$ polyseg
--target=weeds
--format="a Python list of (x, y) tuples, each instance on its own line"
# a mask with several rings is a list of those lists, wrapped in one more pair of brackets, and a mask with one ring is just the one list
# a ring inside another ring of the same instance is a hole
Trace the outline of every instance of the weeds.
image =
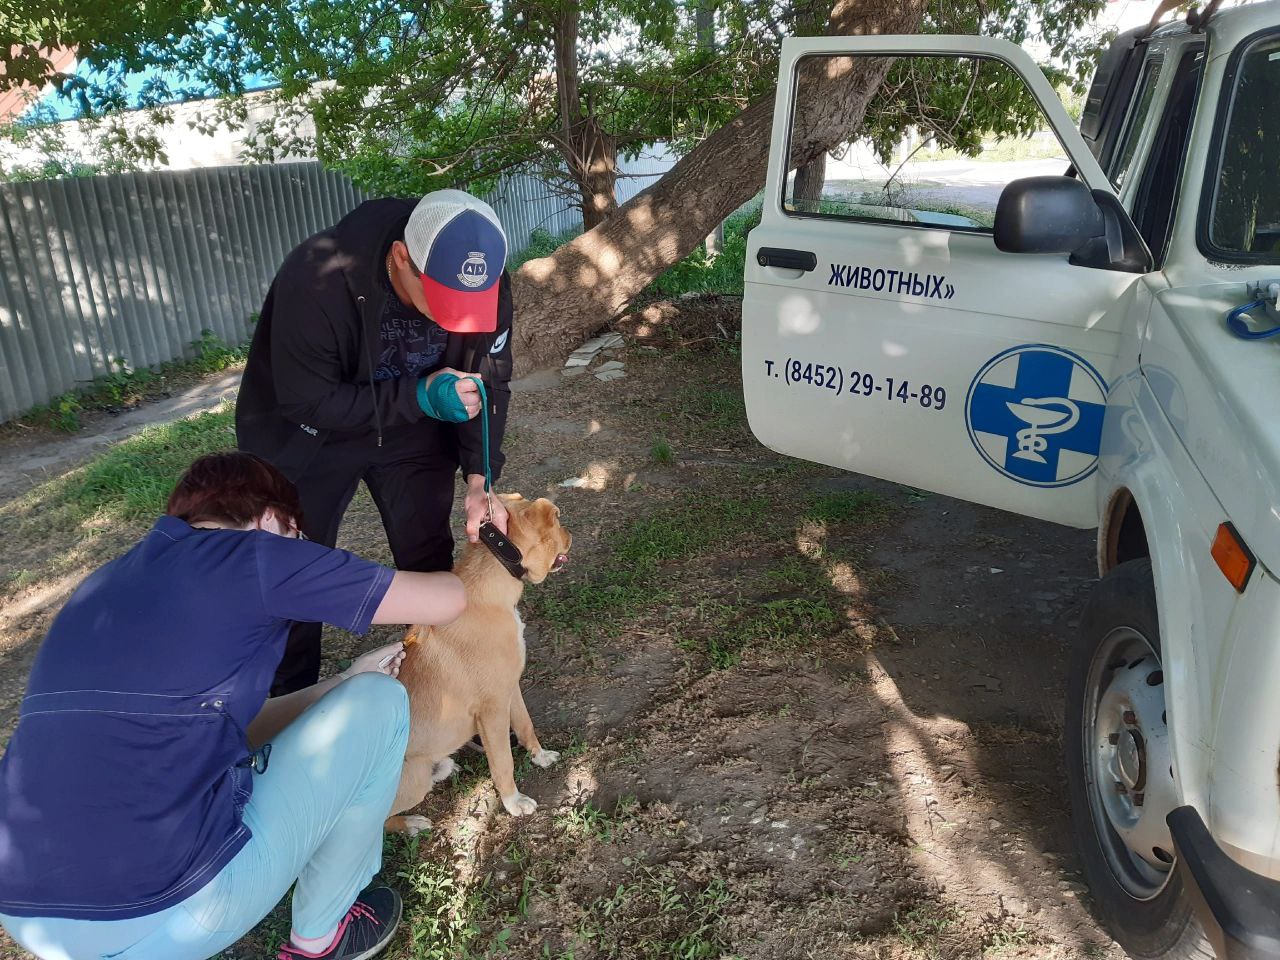
[(405, 899), (405, 919), (408, 930), (410, 956), (417, 960), (452, 960), (456, 957), (468, 955), (470, 946), (484, 933), (476, 917), (483, 914), (483, 897), (480, 891), (463, 889), (457, 882), (448, 860), (441, 862), (434, 857), (422, 858), (419, 851), (420, 837), (404, 840), (403, 862), (396, 874), (401, 892)]
[(659, 575), (661, 565), (687, 559), (730, 539), (745, 536), (765, 528), (770, 506), (764, 498), (728, 498), (676, 505), (634, 521), (607, 541), (607, 558), (594, 569), (589, 579), (530, 594), (527, 602), (532, 611), (550, 628), (574, 632), (627, 617), (670, 599), (669, 588)]
[(63, 394), (50, 403), (42, 414), (32, 414), (37, 417), (43, 417), (49, 426), (62, 432), (72, 433), (78, 431), (81, 426), (79, 415), (84, 409), (75, 393), (69, 392)]
[(61, 432), (74, 433), (82, 427), (80, 413), (91, 410), (116, 410), (137, 405), (163, 384), (176, 377), (205, 375), (217, 372), (244, 361), (247, 356), (247, 347), (226, 345), (213, 331), (205, 329), (199, 339), (192, 343), (194, 356), (160, 364), (153, 368), (133, 368), (129, 360), (122, 356), (109, 357), (109, 373), (80, 389), (62, 394), (45, 406), (34, 409), (19, 420), (32, 425), (44, 425)]
[(892, 505), (883, 497), (870, 491), (839, 491), (816, 497), (806, 508), (803, 516), (806, 520), (825, 523), (871, 523), (883, 520), (892, 515)]
[(726, 935), (727, 912), (734, 902), (723, 880), (715, 878), (704, 884), (689, 885), (668, 865), (658, 868), (639, 866), (633, 881), (617, 885), (612, 894), (593, 901), (579, 925), (578, 934), (607, 956), (623, 956), (640, 960), (705, 960), (722, 956), (729, 946)]
[(234, 446), (233, 409), (227, 404), (214, 410), (175, 422), (147, 427), (140, 433), (111, 447), (108, 451), (82, 467), (34, 489), (31, 493), (0, 508), (0, 516), (26, 516), (28, 525), (65, 527), (95, 516), (106, 522), (126, 522), (148, 519), (162, 513), (176, 480), (196, 456)]
[(651, 458), (655, 463), (666, 466), (672, 465), (675, 460), (674, 452), (670, 444), (665, 440), (657, 440), (651, 448), (650, 453)]
[(902, 914), (895, 922), (895, 934), (913, 955), (933, 960), (944, 955), (949, 934), (960, 919), (953, 908), (939, 903), (925, 903)]
[[(192, 371), (205, 374), (217, 372), (245, 361), (248, 353), (248, 346), (229, 346), (210, 330), (202, 330), (201, 338), (193, 343), (195, 357), (185, 363), (185, 368)], [(256, 313), (250, 321), (256, 321)]]
[(612, 812), (605, 811), (589, 801), (555, 818), (556, 825), (569, 834), (581, 837), (589, 837), (603, 843), (612, 843), (633, 821), (638, 804), (633, 797), (623, 797), (617, 801)]
[(1035, 935), (1019, 920), (1011, 925), (1002, 926), (991, 933), (986, 942), (983, 953), (984, 957), (997, 957), (1007, 953), (1017, 951), (1036, 942)]

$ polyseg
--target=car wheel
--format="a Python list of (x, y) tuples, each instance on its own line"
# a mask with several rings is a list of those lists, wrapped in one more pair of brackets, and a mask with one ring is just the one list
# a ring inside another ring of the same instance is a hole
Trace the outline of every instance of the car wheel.
[(1179, 803), (1173, 775), (1165, 708), (1165, 691), (1155, 593), (1150, 559), (1140, 559), (1118, 565), (1098, 583), (1088, 601), (1069, 665), (1064, 738), (1065, 758), (1075, 834), (1086, 877), (1102, 922), (1132, 957), (1174, 960), (1212, 960), (1213, 953), (1195, 916), (1176, 864), (1175, 850), (1165, 818)]

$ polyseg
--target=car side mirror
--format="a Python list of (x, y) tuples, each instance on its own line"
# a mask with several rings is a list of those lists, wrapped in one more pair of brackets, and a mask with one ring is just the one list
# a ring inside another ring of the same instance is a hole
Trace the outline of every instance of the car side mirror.
[(1016, 180), (1008, 184), (1000, 195), (994, 222), (994, 237), (997, 248), (1009, 253), (1070, 254), (1104, 232), (1102, 214), (1088, 187), (1078, 180), (1061, 176), (1040, 176)]
[(1014, 180), (1005, 187), (998, 201), (994, 224), (994, 243), (1002, 252), (1032, 254), (1069, 254), (1072, 265), (1143, 273), (1151, 271), (1153, 259), (1136, 227), (1115, 196), (1107, 191), (1090, 189), (1080, 180), (1064, 176), (1042, 176)]

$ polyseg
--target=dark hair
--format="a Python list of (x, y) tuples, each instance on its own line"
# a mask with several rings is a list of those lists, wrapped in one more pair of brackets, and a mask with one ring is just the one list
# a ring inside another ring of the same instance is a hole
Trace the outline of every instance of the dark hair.
[(283, 524), (302, 527), (303, 515), (296, 487), (279, 470), (266, 461), (252, 454), (240, 452), (224, 452), (206, 455), (194, 461), (179, 480), (168, 501), (166, 512), (189, 523), (218, 522), (243, 527), (269, 511), (274, 512)]

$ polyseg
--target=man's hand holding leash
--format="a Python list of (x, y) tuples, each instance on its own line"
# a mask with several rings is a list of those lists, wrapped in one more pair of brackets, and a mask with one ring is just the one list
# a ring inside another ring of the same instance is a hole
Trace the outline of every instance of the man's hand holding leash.
[(466, 519), (466, 532), (470, 543), (479, 543), (479, 528), (487, 519), (491, 519), (494, 524), (503, 534), (507, 534), (508, 513), (503, 503), (496, 495), (491, 497), (485, 490), (485, 479), (483, 475), (472, 474), (467, 477), (467, 490), (464, 503)]

